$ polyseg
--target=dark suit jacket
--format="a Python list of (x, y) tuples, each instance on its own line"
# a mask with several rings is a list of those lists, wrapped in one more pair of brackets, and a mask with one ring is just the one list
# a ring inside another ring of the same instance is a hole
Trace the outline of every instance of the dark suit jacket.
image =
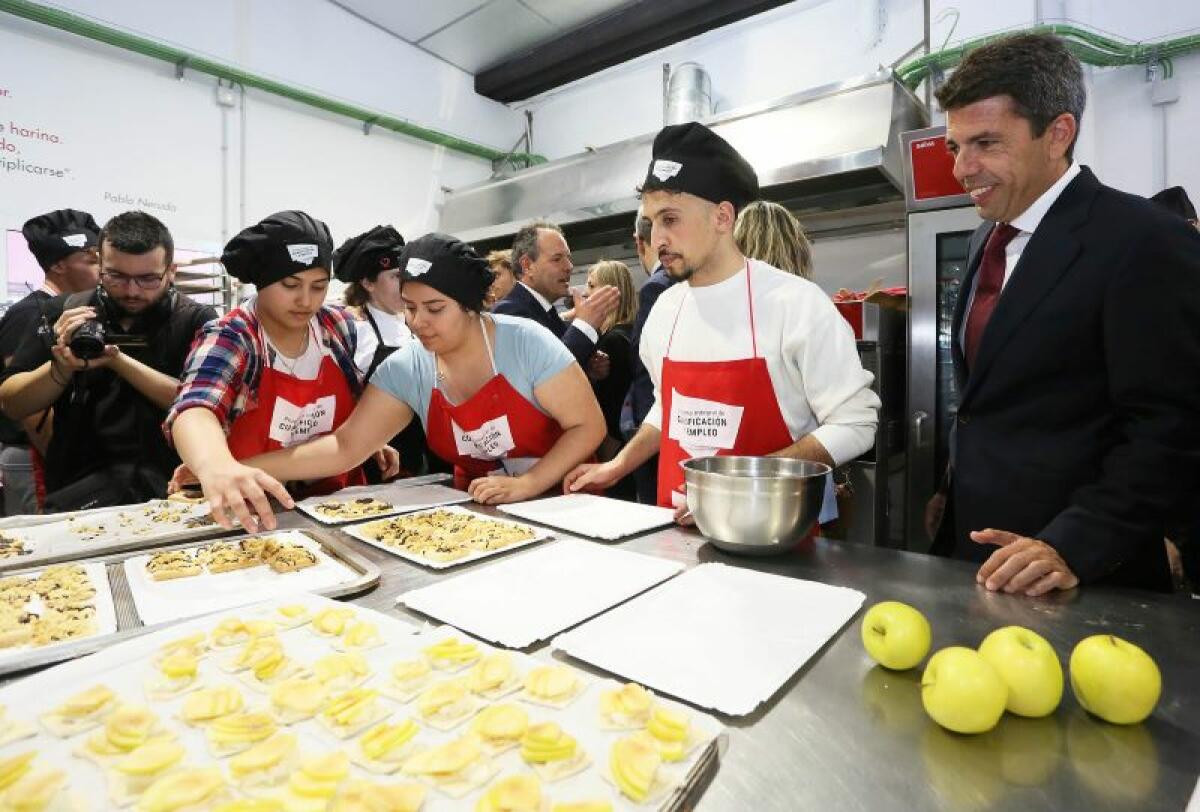
[(635, 318), (631, 341), (631, 357), (632, 381), (630, 391), (631, 408), (634, 421), (640, 425), (653, 404), (654, 398), (653, 385), (650, 377), (640, 358), (640, 338), (643, 327), (654, 304), (662, 293), (674, 283), (659, 264), (651, 274), (638, 292), (639, 303)]
[(574, 356), (580, 365), (586, 369), (588, 361), (595, 350), (595, 343), (589, 337), (576, 327), (564, 322), (553, 307), (548, 311), (544, 310), (541, 304), (521, 283), (514, 285), (509, 294), (494, 306), (493, 312), (532, 319), (546, 327), (560, 339)]
[(1200, 235), (1186, 223), (1141, 198), (1103, 186), (1086, 166), (1055, 202), (1029, 240), (983, 334), (974, 367), (967, 370), (958, 339), (990, 224), (981, 225), (971, 240), (968, 271), (954, 320), (954, 366), (961, 394), (953, 448), (949, 506), (937, 547), (972, 560), (984, 560), (995, 548), (970, 542), (968, 532), (991, 527), (1034, 537), (1053, 545), (1080, 579), (1159, 589), (1171, 588), (1163, 541), (1164, 524), (1173, 508), (1192, 493), (1200, 459)]

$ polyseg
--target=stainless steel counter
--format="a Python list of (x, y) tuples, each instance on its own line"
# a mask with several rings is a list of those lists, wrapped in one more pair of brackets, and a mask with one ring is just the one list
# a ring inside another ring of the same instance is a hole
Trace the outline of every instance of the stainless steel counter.
[[(1050, 719), (1026, 720), (1006, 716), (990, 734), (965, 738), (941, 730), (924, 715), (919, 695), (919, 671), (893, 675), (874, 666), (861, 647), (858, 617), (754, 716), (721, 719), (731, 729), (718, 771), (698, 801), (699, 810), (971, 810), (998, 809), (1181, 810), (1186, 806), (1200, 771), (1200, 602), (1183, 597), (1094, 588), (1038, 600), (993, 594), (974, 585), (973, 567), (964, 563), (860, 545), (818, 542), (814, 547), (778, 558), (748, 559), (719, 552), (693, 531), (672, 528), (625, 541), (622, 547), (691, 564), (718, 562), (851, 587), (867, 593), (867, 605), (888, 598), (911, 603), (932, 621), (935, 648), (958, 644), (976, 646), (991, 629), (1010, 624), (1024, 625), (1049, 638), (1065, 664), (1075, 642), (1093, 633), (1116, 633), (1146, 648), (1162, 668), (1165, 694), (1151, 719), (1139, 726), (1116, 727), (1085, 716), (1067, 688), (1062, 707)], [(383, 570), (380, 587), (351, 601), (380, 611), (407, 614), (393, 603), (400, 593), (464, 571), (466, 567), (440, 572), (418, 567), (374, 548), (349, 541)], [(295, 513), (281, 516), (283, 527), (311, 527), (307, 518)], [(524, 555), (535, 546), (474, 565), (483, 568), (503, 557)]]

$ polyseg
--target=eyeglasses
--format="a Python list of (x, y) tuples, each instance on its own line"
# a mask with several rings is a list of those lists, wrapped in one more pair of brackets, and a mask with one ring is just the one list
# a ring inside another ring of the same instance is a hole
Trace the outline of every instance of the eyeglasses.
[(112, 271), (105, 271), (100, 274), (101, 279), (107, 284), (114, 286), (127, 286), (131, 283), (144, 290), (153, 290), (159, 288), (163, 283), (166, 273), (155, 275), (151, 274), (134, 276)]

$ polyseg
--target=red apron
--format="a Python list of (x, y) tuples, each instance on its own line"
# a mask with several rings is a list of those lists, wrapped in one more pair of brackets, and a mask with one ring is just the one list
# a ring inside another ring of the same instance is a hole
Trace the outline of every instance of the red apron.
[[(304, 380), (268, 367), (263, 369), (257, 391), (257, 404), (234, 420), (228, 435), (228, 447), (235, 459), (244, 459), (281, 448), (293, 446), (333, 431), (349, 417), (355, 406), (355, 400), (344, 374), (331, 356), (324, 355), (317, 379)], [(329, 494), (348, 486), (367, 484), (361, 468), (357, 467), (350, 471), (289, 489), (299, 498)]]
[(563, 432), (557, 421), (542, 412), (521, 394), (497, 371), (485, 327), (480, 321), (494, 374), (475, 394), (461, 404), (451, 404), (436, 385), (432, 392), (427, 414), (426, 429), (429, 448), (445, 461), (455, 466), (455, 486), (464, 489), (473, 480), (500, 469), (514, 476), (523, 474), (553, 447)]
[(753, 357), (723, 361), (674, 361), (669, 356), (676, 325), (683, 305), (682, 300), (675, 317), (662, 366), (661, 382), (662, 420), (658, 474), (658, 505), (666, 507), (675, 506), (671, 495), (684, 486), (684, 473), (680, 463), (697, 456), (734, 455), (764, 456), (779, 451), (794, 442), (780, 410), (766, 362), (757, 352), (749, 262), (745, 268)]

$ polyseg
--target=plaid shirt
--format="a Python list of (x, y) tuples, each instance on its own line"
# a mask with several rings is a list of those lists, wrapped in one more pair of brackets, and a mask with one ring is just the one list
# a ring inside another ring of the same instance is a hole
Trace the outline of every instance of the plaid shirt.
[[(187, 358), (175, 401), (170, 408), (163, 426), (168, 442), (172, 442), (171, 431), (174, 422), (183, 411), (195, 407), (207, 408), (214, 413), (227, 433), (235, 420), (246, 411), (256, 407), (257, 389), (269, 354), (260, 331), (260, 323), (252, 308), (238, 307), (219, 319), (208, 322), (198, 335)], [(355, 399), (360, 396), (363, 388), (363, 375), (354, 362), (357, 340), (354, 318), (341, 307), (323, 306), (316, 315), (322, 340), (349, 383)]]

